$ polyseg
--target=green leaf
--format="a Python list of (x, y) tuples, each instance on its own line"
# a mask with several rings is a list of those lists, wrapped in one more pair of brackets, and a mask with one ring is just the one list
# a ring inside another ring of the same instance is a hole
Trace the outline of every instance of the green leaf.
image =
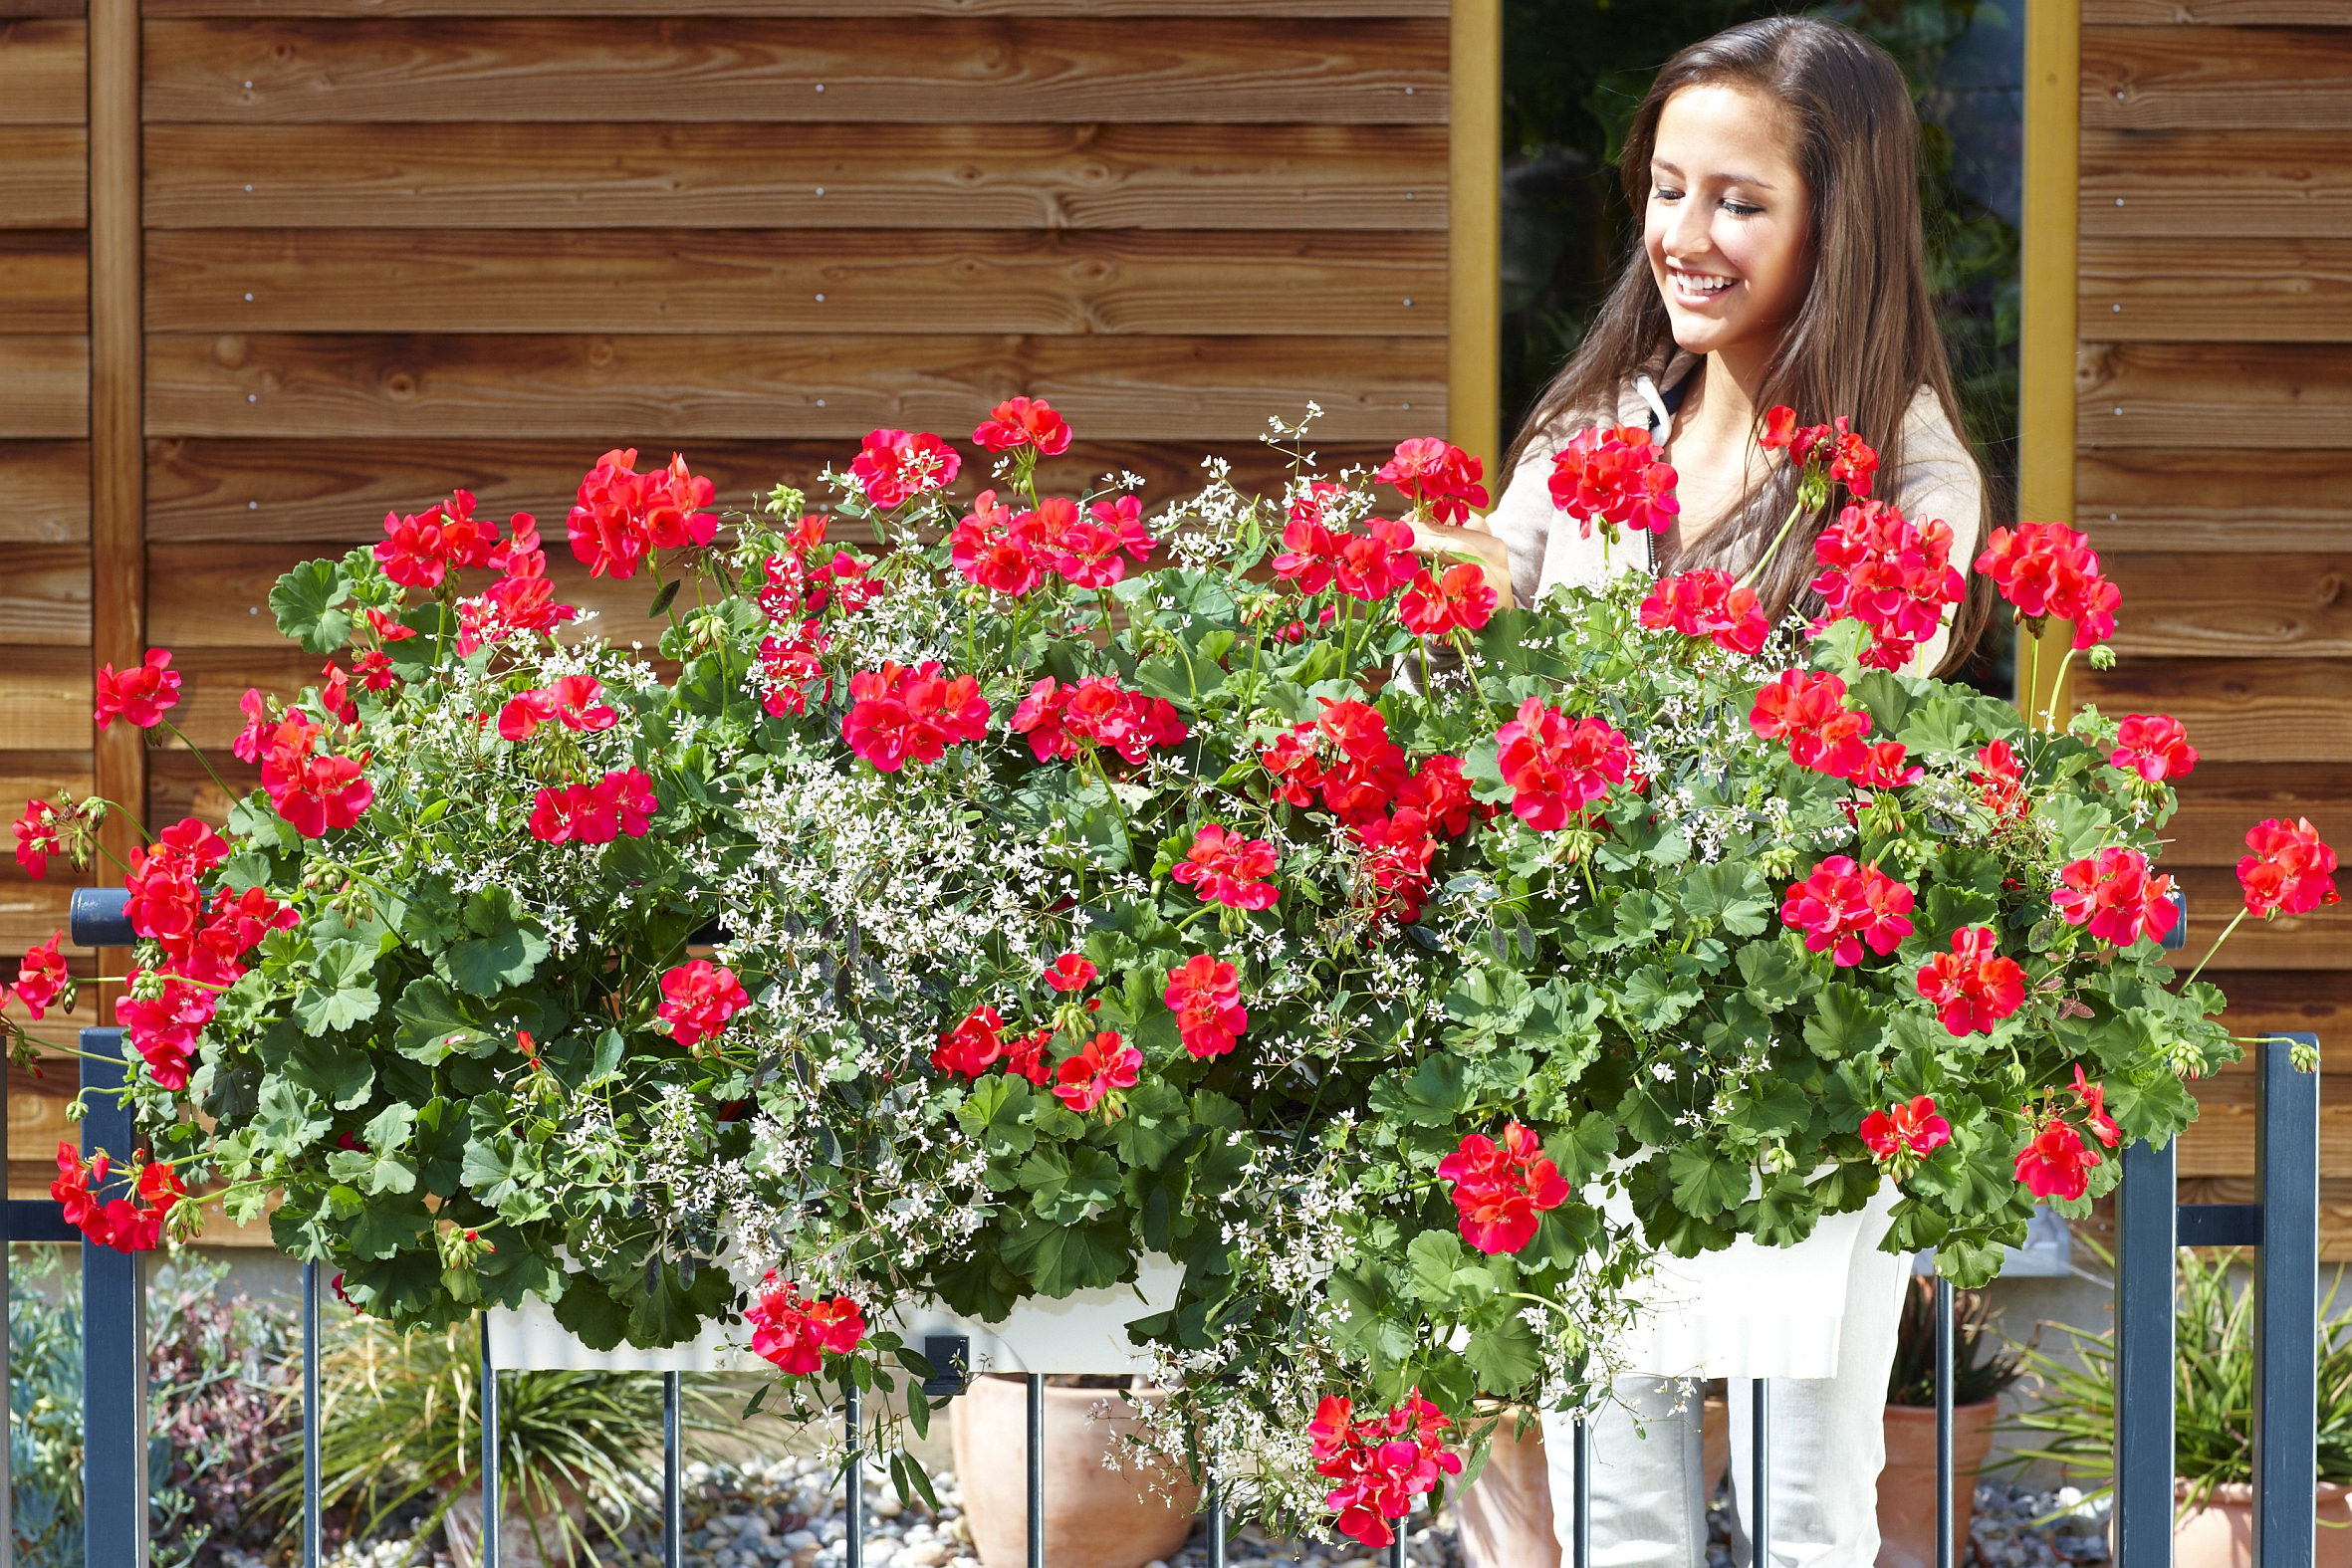
[(1838, 1061), (1853, 1057), (1874, 1056), (1884, 1036), (1885, 1011), (1870, 1005), (1869, 993), (1839, 982), (1826, 986), (1815, 1001), (1814, 1010), (1804, 1023), (1803, 1038), (1815, 1055), (1826, 1061)]
[(455, 943), (436, 958), (436, 968), (459, 990), (478, 997), (491, 998), (504, 989), (527, 984), (549, 952), (548, 939), (532, 925), (515, 924), (486, 937)]
[(967, 1133), (981, 1141), (991, 1154), (1025, 1153), (1035, 1145), (1037, 1134), (1024, 1120), (1032, 1107), (1033, 1099), (1028, 1081), (1008, 1073), (986, 1075), (976, 1082), (955, 1114)]
[(366, 1051), (339, 1040), (307, 1034), (295, 1040), (286, 1057), (285, 1073), (293, 1082), (329, 1101), (338, 1109), (353, 1109), (365, 1103), (372, 1091), (375, 1078), (374, 1064)]
[(331, 1128), (332, 1122), (318, 1096), (283, 1077), (268, 1082), (261, 1095), (254, 1129), (261, 1148), (284, 1157), (298, 1154)]
[(1474, 1256), (1454, 1232), (1430, 1230), (1418, 1233), (1406, 1249), (1407, 1289), (1414, 1297), (1444, 1311), (1462, 1312), (1486, 1300), (1503, 1287), (1498, 1272), (1511, 1266), (1500, 1259), (1494, 1266)]
[(315, 560), (299, 564), (278, 579), (268, 597), (281, 634), (298, 641), (310, 653), (332, 653), (348, 641), (352, 626), (351, 614), (338, 607), (350, 600), (353, 584), (339, 561)]
[(1685, 911), (1695, 920), (1715, 922), (1724, 930), (1740, 936), (1756, 936), (1765, 931), (1773, 905), (1767, 884), (1752, 865), (1719, 862), (1691, 869), (1676, 883), (1675, 892)]
[(1526, 1020), (1534, 1006), (1534, 995), (1524, 975), (1506, 967), (1473, 969), (1455, 982), (1446, 999), (1448, 1015), (1459, 1026), (1449, 1033), (1448, 1040), (1463, 1049), (1487, 1049)]
[[(1191, 1131), (1182, 1094), (1172, 1086), (1156, 1078), (1138, 1085), (1127, 1094), (1127, 1111), (1114, 1126), (1114, 1143), (1120, 1159), (1129, 1166), (1156, 1170)], [(1173, 1016), (1163, 1009), (1159, 1016)]]
[(1800, 940), (1793, 933), (1785, 933), (1777, 941), (1750, 943), (1737, 950), (1736, 964), (1746, 985), (1746, 995), (1758, 1008), (1767, 1013), (1780, 1011), (1819, 989), (1820, 983)]
[(372, 946), (346, 942), (325, 947), (314, 960), (312, 975), (298, 991), (291, 1008), (297, 1020), (312, 1033), (338, 1033), (376, 1015), (381, 1000), (372, 977), (376, 956)]
[(674, 578), (664, 584), (650, 605), (646, 613), (646, 619), (657, 619), (665, 613), (675, 599), (683, 578)]
[(1480, 1379), (1482, 1392), (1497, 1396), (1510, 1396), (1540, 1379), (1543, 1369), (1540, 1341), (1531, 1327), (1517, 1313), (1517, 1303), (1505, 1302), (1502, 1309), (1481, 1315), (1480, 1325), (1474, 1328), (1461, 1354)]
[(1061, 1299), (1080, 1289), (1099, 1288), (1113, 1284), (1132, 1266), (1133, 1258), (1126, 1241), (1128, 1227), (1121, 1218), (1080, 1225), (1061, 1225), (1030, 1216), (1001, 1243), (1005, 1262), (1047, 1296)]
[(1447, 1054), (1429, 1055), (1409, 1076), (1393, 1071), (1374, 1081), (1368, 1098), (1375, 1115), (1397, 1118), (1423, 1126), (1444, 1126), (1468, 1109), (1470, 1101), (1465, 1065), (1459, 1057)]
[(1696, 1142), (1674, 1148), (1669, 1154), (1668, 1169), (1675, 1204), (1688, 1214), (1703, 1219), (1723, 1213), (1747, 1199), (1751, 1183), (1751, 1171), (1748, 1165), (1718, 1158), (1708, 1143)]
[(393, 1043), (398, 1052), (427, 1066), (438, 1066), (450, 1053), (485, 1037), (485, 1030), (465, 1013), (444, 983), (427, 976), (410, 981), (393, 1008), (397, 1028)]
[(1649, 966), (1638, 971), (1624, 983), (1620, 996), (1620, 1010), (1628, 1019), (1641, 1028), (1654, 1032), (1672, 1027), (1700, 1004), (1704, 996), (1698, 985), (1679, 980), (1661, 967)]
[(1031, 1153), (1015, 1174), (1021, 1188), (1031, 1194), (1034, 1213), (1068, 1224), (1080, 1221), (1096, 1206), (1117, 1197), (1120, 1187), (1120, 1172), (1117, 1163), (1107, 1151), (1080, 1145), (1065, 1149), (1042, 1148)]

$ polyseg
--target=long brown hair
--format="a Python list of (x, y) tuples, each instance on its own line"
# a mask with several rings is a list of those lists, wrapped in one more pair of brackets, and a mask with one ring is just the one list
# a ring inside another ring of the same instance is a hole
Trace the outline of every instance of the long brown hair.
[[(1683, 50), (1661, 70), (1640, 106), (1622, 153), (1619, 172), (1637, 223), (1625, 264), (1595, 324), (1563, 371), (1538, 399), (1503, 467), (1513, 474), (1532, 438), (1556, 426), (1614, 420), (1620, 392), (1639, 372), (1657, 373), (1675, 347), (1671, 323), (1653, 277), (1639, 226), (1651, 195), (1651, 161), (1662, 110), (1675, 92), (1701, 84), (1751, 88), (1779, 104), (1795, 136), (1795, 160), (1811, 196), (1811, 282), (1765, 370), (1757, 407), (1786, 404), (1807, 424), (1842, 414), (1879, 452), (1886, 489), (1904, 467), (1904, 419), (1922, 386), (1932, 388), (1954, 430), (1965, 428), (1927, 282), (1917, 170), (1918, 120), (1898, 67), (1880, 48), (1841, 26), (1807, 17), (1784, 16), (1742, 24)], [(1680, 570), (1709, 564), (1744, 571), (1765, 548), (1793, 506), (1795, 474), (1779, 464), (1735, 513), (1707, 533), (1674, 563)], [(1814, 610), (1812, 542), (1829, 519), (1827, 512), (1801, 523), (1755, 586), (1775, 622), (1792, 606)], [(1943, 668), (1954, 669), (1969, 655), (1991, 612), (1990, 584), (1972, 573)], [(1991, 520), (1983, 506), (1976, 535), (1982, 543)]]

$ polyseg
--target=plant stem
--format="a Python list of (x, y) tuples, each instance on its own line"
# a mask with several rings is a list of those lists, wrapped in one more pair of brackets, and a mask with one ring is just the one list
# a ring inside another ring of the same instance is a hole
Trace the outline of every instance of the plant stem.
[(2194, 983), (2203, 970), (2237, 926), (2245, 918), (2247, 911), (2242, 907), (2215, 941), (2205, 956), (2187, 978), (2185, 984)]
[(1751, 567), (1735, 584), (1735, 588), (1752, 587), (1771, 560), (1798, 521), (1808, 510), (1800, 487), (1799, 498), (1771, 543)]
[(2047, 727), (2047, 732), (2054, 735), (2058, 732), (2055, 712), (2068, 668), (2076, 650), (2070, 645), (2053, 676), (2041, 717)]

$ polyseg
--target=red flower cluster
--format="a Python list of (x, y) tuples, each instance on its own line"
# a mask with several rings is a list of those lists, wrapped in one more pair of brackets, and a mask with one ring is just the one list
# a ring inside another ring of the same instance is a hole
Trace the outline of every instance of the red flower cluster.
[(2178, 918), (2170, 897), (2176, 884), (2169, 875), (2151, 875), (2147, 858), (2139, 850), (2113, 845), (2063, 866), (2050, 900), (2068, 925), (2087, 926), (2093, 937), (2127, 948), (2144, 937), (2161, 940)]
[(1999, 955), (1998, 934), (1990, 927), (1970, 927), (1954, 932), (1951, 953), (1935, 955), (1917, 971), (1916, 984), (1922, 998), (1939, 1008), (1944, 1027), (1955, 1036), (1992, 1032), (1995, 1024), (2017, 1011), (2024, 1002), (2024, 973), (2015, 961)]
[(68, 838), (80, 824), (79, 813), (61, 810), (43, 799), (28, 799), (24, 812), (11, 823), (16, 840), (15, 859), (31, 879), (45, 878), (49, 857), (69, 854)]
[(1789, 886), (1780, 914), (1785, 925), (1805, 933), (1805, 946), (1812, 952), (1831, 951), (1837, 966), (1860, 965), (1864, 943), (1881, 956), (1891, 954), (1914, 929), (1909, 914), (1915, 903), (1914, 889), (1875, 868), (1841, 855), (1823, 859), (1806, 880)]
[(372, 785), (364, 776), (365, 755), (356, 759), (336, 755), (318, 755), (317, 746), (324, 729), (299, 710), (289, 713), (272, 731), (261, 758), (262, 784), (278, 813), (305, 837), (318, 838), (331, 830), (352, 827), (372, 802)]
[[(512, 539), (491, 553), (487, 564), (504, 573), (480, 595), (458, 600), (459, 633), (456, 645), (461, 658), (479, 648), (515, 635), (545, 636), (557, 625), (577, 619), (577, 607), (554, 600), (554, 586), (547, 576), (547, 559), (532, 514), (516, 512), (511, 519)], [(401, 627), (389, 632), (378, 620), (379, 611), (368, 611), (380, 641), (393, 641), (414, 635), (413, 628)], [(389, 665), (379, 652), (366, 657)], [(371, 678), (368, 689), (379, 689)]]
[(52, 1197), (62, 1206), (64, 1220), (81, 1231), (90, 1241), (125, 1252), (152, 1250), (159, 1244), (166, 1218), (188, 1194), (169, 1161), (133, 1165), (129, 1198), (102, 1198), (109, 1177), (112, 1158), (102, 1150), (86, 1168), (72, 1142), (60, 1141), (56, 1157), (59, 1173), (51, 1188)]
[(1794, 410), (1782, 404), (1767, 410), (1765, 431), (1759, 443), (1764, 450), (1787, 449), (1791, 461), (1804, 466), (1824, 464), (1831, 480), (1844, 485), (1854, 496), (1868, 496), (1879, 460), (1876, 451), (1848, 428), (1847, 416), (1838, 415), (1832, 424), (1797, 427)]
[(2237, 868), (2246, 913), (2265, 918), (2277, 912), (2298, 916), (2340, 901), (2332, 876), (2337, 867), (2337, 855), (2324, 843), (2306, 817), (2292, 822), (2269, 818), (2248, 831), (2245, 841), (2253, 853), (2240, 859)]
[(1335, 586), (1345, 595), (1368, 602), (1382, 601), (1422, 575), (1410, 526), (1394, 520), (1372, 519), (1365, 533), (1334, 532), (1320, 520), (1320, 507), (1310, 498), (1294, 505), (1283, 536), (1284, 549), (1271, 562), (1272, 571), (1310, 595)]
[(1759, 654), (1769, 634), (1769, 624), (1753, 589), (1737, 586), (1730, 572), (1704, 568), (1659, 580), (1639, 608), (1640, 624), (1651, 629), (1672, 629), (1688, 637), (1709, 637), (1725, 650), (1750, 655)]
[(1845, 708), (1846, 685), (1837, 674), (1788, 670), (1761, 689), (1751, 715), (1752, 731), (1761, 738), (1785, 740), (1795, 765), (1838, 779), (1850, 779), (1872, 764), (1872, 753), (1866, 740), (1871, 724), (1868, 714)]
[(1388, 815), (1350, 824), (1349, 831), (1362, 851), (1358, 872), (1371, 891), (1359, 901), (1374, 919), (1393, 919), (1402, 925), (1416, 922), (1434, 884), (1431, 868), (1438, 846), (1424, 811), (1405, 804)]
[(404, 586), (436, 591), (452, 570), (487, 565), (500, 543), (497, 527), (475, 518), (476, 496), (457, 488), (447, 502), (434, 504), (421, 514), (406, 517), (388, 511), (382, 525), (386, 538), (373, 546), (373, 557), (389, 579)]
[(1133, 1086), (1143, 1062), (1139, 1051), (1125, 1043), (1118, 1031), (1099, 1031), (1075, 1053), (1061, 1061), (1056, 1074), (1054, 1093), (1070, 1110), (1083, 1113), (1093, 1110), (1115, 1089)]
[(2079, 1200), (2087, 1190), (2090, 1170), (2104, 1162), (2098, 1152), (2087, 1147), (2080, 1133), (2064, 1120), (2051, 1120), (2038, 1127), (2015, 1158), (2014, 1169), (2017, 1180), (2037, 1199)]
[(1208, 1058), (1231, 1052), (1248, 1023), (1248, 1012), (1240, 1002), (1238, 973), (1232, 964), (1203, 953), (1168, 971), (1163, 1001), (1177, 1016), (1180, 1038), (1187, 1051), (1196, 1058)]
[(634, 767), (607, 772), (595, 784), (578, 784), (538, 790), (527, 826), (533, 836), (547, 843), (611, 843), (617, 836), (642, 837), (650, 830), (650, 820), (660, 806), (649, 777)]
[(1409, 632), (1425, 637), (1442, 637), (1457, 629), (1474, 633), (1488, 624), (1500, 599), (1496, 590), (1487, 584), (1483, 570), (1477, 563), (1464, 562), (1446, 568), (1441, 576), (1424, 569), (1417, 573), (1398, 605), (1399, 620)]
[(2073, 622), (2073, 648), (2084, 649), (2113, 635), (2120, 590), (2101, 575), (2098, 556), (2088, 546), (2087, 537), (2060, 524), (2021, 523), (2016, 529), (1995, 528), (1985, 551), (1975, 562), (1975, 570), (1991, 577), (2003, 598), (2013, 605), (2019, 617), (2034, 622), (2052, 614)]
[(1507, 1122), (1501, 1143), (1477, 1132), (1465, 1136), (1455, 1152), (1445, 1157), (1437, 1168), (1440, 1179), (1451, 1184), (1461, 1236), (1474, 1248), (1488, 1254), (1517, 1253), (1532, 1239), (1538, 1228), (1540, 1214), (1560, 1207), (1572, 1191), (1531, 1130), (1512, 1120)]
[(990, 709), (973, 676), (944, 677), (938, 661), (925, 661), (911, 670), (889, 661), (880, 670), (855, 673), (848, 682), (851, 704), (841, 722), (843, 736), (853, 754), (883, 773), (894, 773), (911, 761), (925, 766), (939, 761), (947, 744), (985, 740)]
[(822, 656), (830, 646), (830, 637), (821, 629), (821, 621), (811, 618), (784, 635), (768, 634), (759, 647), (764, 692), (763, 709), (774, 717), (805, 714), (813, 687), (823, 678), (821, 701), (830, 696), (830, 678), (824, 678)]
[[(1313, 792), (1319, 789), (1325, 808), (1347, 824), (1359, 824), (1377, 818), (1408, 784), (1406, 754), (1388, 736), (1385, 717), (1375, 707), (1356, 701), (1323, 698), (1319, 718), (1296, 725), (1260, 756), (1262, 764), (1276, 780), (1275, 796), (1302, 809), (1310, 805)], [(1326, 768), (1321, 760), (1326, 750), (1337, 755)]]
[(1336, 1515), (1335, 1528), (1360, 1544), (1378, 1547), (1390, 1546), (1396, 1538), (1392, 1524), (1409, 1516), (1413, 1497), (1434, 1490), (1441, 1476), (1461, 1473), (1461, 1457), (1445, 1450), (1443, 1435), (1452, 1423), (1415, 1392), (1388, 1415), (1355, 1420), (1347, 1398), (1324, 1397), (1308, 1430), (1317, 1473), (1340, 1483), (1324, 1499)]
[(845, 1294), (824, 1300), (801, 1297), (794, 1283), (780, 1282), (772, 1269), (764, 1277), (755, 1299), (745, 1312), (745, 1320), (752, 1327), (751, 1349), (789, 1376), (810, 1376), (822, 1372), (823, 1354), (849, 1355), (855, 1351), (868, 1329), (860, 1307)]
[(961, 456), (934, 433), (911, 434), (902, 430), (878, 429), (866, 435), (850, 470), (869, 503), (884, 510), (895, 508), (908, 499), (940, 489), (953, 482), (961, 468)]
[(1056, 1031), (1050, 1026), (1010, 1042), (1004, 1035), (1004, 1020), (993, 1008), (977, 1007), (952, 1030), (942, 1035), (930, 1058), (935, 1068), (975, 1078), (1001, 1061), (1007, 1070), (1041, 1087), (1052, 1078), (1051, 1066), (1044, 1060), (1044, 1049)]
[(1099, 977), (1099, 971), (1093, 963), (1078, 953), (1072, 952), (1060, 955), (1046, 969), (1043, 978), (1049, 986), (1057, 992), (1066, 995), (1081, 991)]
[(838, 549), (829, 560), (818, 564), (814, 559), (823, 541), (827, 518), (822, 513), (804, 516), (791, 535), (792, 554), (767, 557), (763, 563), (765, 582), (757, 595), (761, 610), (772, 621), (781, 622), (819, 615), (831, 603), (844, 615), (854, 615), (882, 593), (882, 587), (868, 577), (868, 563)]
[(1048, 457), (1065, 452), (1072, 436), (1067, 423), (1046, 401), (1017, 395), (995, 406), (988, 419), (973, 430), (972, 440), (986, 451), (999, 452), (1027, 446)]
[(1274, 905), (1281, 895), (1270, 879), (1277, 868), (1277, 857), (1271, 841), (1248, 839), (1214, 821), (1203, 824), (1185, 858), (1172, 868), (1173, 880), (1184, 885), (1198, 884), (1200, 900), (1246, 911), (1264, 910)]
[(1152, 748), (1167, 749), (1181, 744), (1191, 733), (1170, 702), (1122, 689), (1114, 677), (1094, 676), (1065, 686), (1050, 676), (1040, 679), (1017, 707), (1009, 723), (1010, 732), (1027, 736), (1036, 760), (1078, 759), (1106, 749), (1128, 764), (1141, 764)]
[(576, 558), (589, 566), (591, 576), (631, 577), (647, 556), (659, 550), (709, 546), (716, 535), (717, 516), (705, 510), (715, 502), (715, 485), (708, 479), (690, 474), (682, 455), (674, 454), (668, 468), (641, 475), (634, 472), (636, 448), (607, 451), (582, 481), (568, 519), (569, 538)]
[(1888, 503), (1868, 499), (1843, 508), (1836, 523), (1816, 537), (1815, 554), (1823, 568), (1810, 585), (1825, 600), (1825, 612), (1811, 624), (1816, 635), (1833, 621), (1850, 618), (1863, 622), (1874, 639), (1861, 658), (1863, 666), (1897, 671), (1909, 662), (1918, 644), (1932, 638), (1941, 625), (1946, 607), (1963, 601), (1967, 586), (1959, 570), (1950, 564), (1953, 531), (1940, 520), (1916, 526)]
[(1436, 437), (1401, 441), (1389, 462), (1374, 473), (1375, 481), (1395, 486), (1417, 511), (1426, 508), (1431, 519), (1442, 524), (1457, 524), (1467, 519), (1472, 508), (1486, 509), (1490, 496), (1481, 482), (1484, 468), (1480, 459)]
[(160, 722), (164, 712), (178, 703), (182, 676), (168, 668), (172, 655), (165, 649), (148, 649), (142, 663), (117, 674), (112, 664), (103, 665), (95, 680), (96, 707), (93, 718), (101, 731), (107, 730), (118, 714), (139, 729), (150, 729)]
[(1924, 766), (1907, 764), (1907, 747), (1897, 740), (1869, 744), (1865, 761), (1851, 776), (1851, 782), (1859, 787), (1877, 789), (1893, 788), (1918, 784), (1925, 776)]
[(1931, 1096), (1921, 1095), (1867, 1115), (1860, 1124), (1859, 1136), (1878, 1162), (1885, 1163), (1901, 1155), (1922, 1159), (1951, 1140), (1950, 1123), (1937, 1112), (1936, 1103)]
[(68, 967), (58, 950), (63, 934), (60, 930), (42, 945), (29, 950), (21, 962), (18, 978), (12, 989), (32, 1019), (38, 1021), (44, 1018), (47, 1008), (70, 991), (72, 983)]
[(549, 688), (529, 690), (504, 703), (498, 718), (499, 734), (506, 740), (519, 743), (528, 739), (543, 723), (555, 721), (573, 732), (596, 733), (612, 728), (617, 722), (617, 711), (600, 701), (601, 685), (592, 675), (560, 676)]
[(298, 914), (257, 888), (240, 893), (217, 890), (208, 903), (198, 883), (225, 859), (228, 845), (204, 823), (187, 818), (164, 830), (153, 845), (131, 849), (125, 883), (130, 894), (125, 911), (136, 936), (156, 943), (164, 961), (152, 972), (133, 970), (126, 977), (126, 995), (117, 1002), (116, 1014), (161, 1087), (183, 1089), (200, 1032), (213, 1015), (218, 994), (244, 974), (243, 957), (271, 931), (297, 925)]
[(2020, 766), (2013, 750), (2006, 741), (1997, 740), (1978, 750), (1976, 767), (1968, 777), (1980, 802), (2000, 823), (2020, 821), (2030, 812), (2030, 801), (2025, 791)]
[(1675, 492), (1678, 476), (1671, 466), (1656, 459), (1648, 432), (1642, 428), (1597, 426), (1576, 432), (1555, 457), (1547, 486), (1555, 508), (1578, 520), (1581, 536), (1589, 538), (1595, 522), (1612, 531), (1618, 527), (1663, 532), (1672, 526), (1680, 508)]
[(676, 1041), (690, 1050), (720, 1033), (735, 1014), (749, 1006), (749, 998), (731, 969), (711, 965), (708, 961), (697, 959), (670, 969), (659, 984), (663, 999), (656, 1011)]
[(1605, 797), (1611, 784), (1632, 782), (1639, 787), (1630, 741), (1603, 720), (1591, 717), (1571, 721), (1566, 714), (1531, 696), (1524, 700), (1516, 716), (1498, 730), (1499, 765), (1504, 781), (1514, 789), (1513, 810), (1533, 829), (1543, 832), (1563, 828), (1588, 805)]
[(2109, 765), (2153, 783), (2191, 774), (2200, 755), (2187, 741), (2185, 726), (2169, 716), (2126, 716), (2118, 726), (2117, 745), (2108, 758)]

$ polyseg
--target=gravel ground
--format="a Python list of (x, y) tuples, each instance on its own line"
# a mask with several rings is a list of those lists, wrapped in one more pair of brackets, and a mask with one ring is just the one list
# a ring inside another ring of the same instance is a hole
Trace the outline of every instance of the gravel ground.
[[(685, 1568), (843, 1568), (846, 1510), (842, 1489), (822, 1458), (789, 1457), (734, 1465), (690, 1464), (686, 1471)], [(2074, 1487), (2045, 1492), (1994, 1481), (1980, 1486), (1971, 1538), (1973, 1568), (2050, 1568), (2107, 1562), (2107, 1504), (2085, 1501)], [(978, 1568), (960, 1510), (961, 1492), (951, 1472), (934, 1478), (941, 1507), (901, 1506), (885, 1478), (868, 1473), (865, 1561), (869, 1568)], [(1385, 1568), (1387, 1554), (1356, 1546), (1270, 1538), (1253, 1524), (1229, 1542), (1229, 1565), (1283, 1564), (1308, 1568)], [(1417, 1515), (1408, 1537), (1408, 1559), (1419, 1568), (1463, 1568), (1460, 1547), (1452, 1521)], [(330, 1556), (326, 1568), (403, 1568), (417, 1543), (395, 1539), (347, 1545)], [(658, 1562), (657, 1528), (648, 1525), (598, 1547), (598, 1562), (606, 1568)], [(1710, 1508), (1709, 1568), (1731, 1568), (1728, 1504), (1720, 1497)], [(1203, 1530), (1197, 1528), (1188, 1544), (1160, 1568), (1205, 1568), (1209, 1559)], [(414, 1553), (420, 1568), (452, 1568), (447, 1554), (429, 1550)], [(223, 1568), (264, 1568), (233, 1552)]]

